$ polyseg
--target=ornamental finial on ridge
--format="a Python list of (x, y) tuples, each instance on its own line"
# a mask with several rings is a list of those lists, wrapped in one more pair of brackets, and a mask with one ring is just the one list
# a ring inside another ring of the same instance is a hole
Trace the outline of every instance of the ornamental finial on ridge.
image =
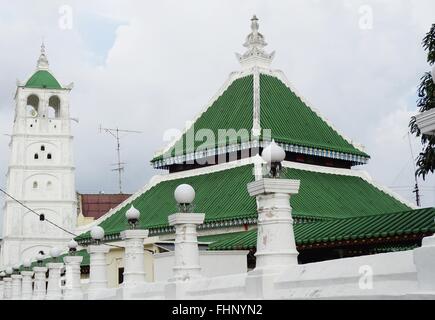
[(263, 49), (267, 44), (263, 35), (259, 31), (259, 25), (257, 16), (253, 15), (251, 19), (251, 32), (246, 38), (245, 43), (242, 45), (248, 49), (243, 55), (237, 54), (236, 55), (239, 61), (243, 67), (248, 68), (256, 66), (268, 67), (270, 64), (274, 56), (274, 51), (270, 55)]
[(40, 70), (48, 70), (49, 66), (49, 65), (48, 59), (45, 52), (45, 46), (44, 42), (42, 42), (41, 47), (40, 56), (37, 62), (37, 69)]

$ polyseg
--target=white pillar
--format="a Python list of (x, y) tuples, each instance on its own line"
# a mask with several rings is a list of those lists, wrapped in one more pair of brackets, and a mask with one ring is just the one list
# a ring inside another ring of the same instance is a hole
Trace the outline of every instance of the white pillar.
[(21, 293), (22, 300), (31, 300), (32, 298), (33, 291), (32, 284), (32, 279), (34, 272), (32, 271), (23, 271), (21, 272), (22, 278), (22, 295)]
[(65, 256), (63, 259), (65, 263), (65, 275), (66, 279), (65, 292), (64, 299), (71, 300), (79, 300), (83, 298), (83, 293), (81, 289), (81, 285), (80, 276), (81, 274), (80, 267), (83, 257), (81, 256)]
[(4, 281), (2, 280), (0, 280), (0, 300), (3, 300), (4, 298)]
[(49, 272), (48, 280), (47, 293), (46, 299), (49, 300), (59, 300), (62, 298), (61, 283), (61, 272), (63, 267), (63, 263), (47, 263), (47, 265)]
[(21, 300), (21, 289), (22, 276), (17, 274), (13, 274), (12, 276), (11, 274), (12, 282), (12, 299), (15, 300)]
[(256, 269), (279, 267), (284, 266), (297, 265), (297, 258), (298, 254), (296, 246), (293, 228), (293, 221), (291, 213), (290, 200), (290, 195), (298, 193), (300, 182), (299, 180), (265, 178), (260, 180), (252, 182), (248, 184), (248, 191), (251, 196), (255, 196), (257, 200), (258, 214), (257, 248), (256, 257)]
[(174, 276), (173, 280), (187, 280), (194, 278), (200, 277), (201, 269), (199, 259), (199, 253), (197, 237), (197, 225), (201, 225), (204, 221), (205, 215), (198, 213), (176, 213), (168, 216), (169, 226), (175, 226), (175, 265), (173, 268)]
[(6, 277), (2, 280), (4, 281), (4, 299), (6, 300), (10, 300), (12, 297), (12, 278), (8, 277)]
[(48, 269), (45, 267), (34, 267), (33, 270), (35, 275), (34, 276), (34, 284), (33, 299), (36, 300), (44, 300), (46, 296), (46, 273)]
[(110, 249), (108, 246), (102, 245), (90, 245), (87, 250), (90, 255), (90, 271), (89, 284), (88, 291), (90, 292), (95, 291), (101, 289), (105, 289), (108, 287), (107, 274), (107, 270), (106, 255)]
[(145, 259), (144, 258), (144, 239), (148, 237), (149, 231), (147, 230), (126, 230), (121, 233), (121, 237), (125, 242), (124, 267), (124, 274), (123, 286), (134, 286), (145, 282), (145, 278), (146, 274), (144, 270)]

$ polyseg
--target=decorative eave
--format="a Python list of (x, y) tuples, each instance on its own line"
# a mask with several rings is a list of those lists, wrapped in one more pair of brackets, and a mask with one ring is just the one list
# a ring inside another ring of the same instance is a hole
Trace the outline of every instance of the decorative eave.
[[(152, 161), (152, 166), (157, 169), (160, 168), (164, 168), (171, 165), (178, 164), (182, 164), (189, 161), (205, 159), (213, 156), (246, 150), (265, 147), (270, 142), (266, 141), (253, 140), (251, 141), (243, 142), (239, 144), (234, 144), (225, 146), (221, 146), (205, 151), (200, 151), (166, 158), (162, 158)], [(330, 150), (292, 144), (282, 143), (277, 142), (285, 151), (307, 155), (317, 156), (326, 158), (343, 160), (352, 162), (355, 165), (360, 165), (368, 163), (369, 157)]]

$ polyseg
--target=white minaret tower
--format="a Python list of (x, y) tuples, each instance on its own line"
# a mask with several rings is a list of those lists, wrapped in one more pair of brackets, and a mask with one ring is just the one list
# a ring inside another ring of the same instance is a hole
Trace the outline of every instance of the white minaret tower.
[(76, 200), (72, 144), (73, 138), (71, 134), (69, 106), (69, 93), (74, 85), (61, 86), (50, 71), (43, 43), (40, 56), (37, 63), (37, 69), (26, 83), (17, 83), (15, 98), (16, 104), (12, 138), (10, 144), (10, 160), (7, 175), (7, 192), (31, 209), (44, 216), (46, 220), (42, 222), (40, 217), (10, 198), (6, 196), (3, 220), (3, 238), (1, 254), (1, 264), (10, 265), (22, 261), (26, 258), (32, 258), (41, 250), (47, 253), (51, 247), (65, 246), (72, 236), (64, 231), (50, 224), (47, 219), (73, 233), (76, 225)]

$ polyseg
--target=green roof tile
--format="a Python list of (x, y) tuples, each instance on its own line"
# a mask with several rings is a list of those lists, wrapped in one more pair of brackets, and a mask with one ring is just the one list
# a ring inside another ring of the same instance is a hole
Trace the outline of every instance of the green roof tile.
[[(376, 237), (380, 235), (384, 237), (405, 234), (415, 234), (429, 232), (435, 232), (435, 208), (427, 208), (425, 209), (409, 210), (401, 212), (350, 218), (316, 222), (296, 224), (294, 227), (296, 242), (299, 245), (304, 245), (337, 241), (345, 239), (358, 239)], [(209, 250), (221, 250), (252, 249), (256, 247), (257, 235), (257, 230), (251, 230), (243, 233), (235, 234), (229, 234), (223, 239), (216, 241), (209, 245)]]
[[(167, 216), (177, 211), (173, 193), (178, 184), (186, 183), (191, 184), (196, 191), (195, 212), (202, 212), (206, 214), (205, 222), (213, 222), (257, 217), (255, 199), (249, 196), (246, 184), (254, 180), (252, 164), (242, 166), (222, 171), (161, 182), (133, 200), (132, 204), (141, 211), (140, 228), (155, 228), (168, 226)], [(306, 217), (322, 219), (353, 217), (408, 210), (409, 207), (359, 177), (315, 172), (296, 169), (287, 169), (283, 172), (288, 178), (301, 180), (300, 192), (292, 197), (291, 202), (294, 217)], [(124, 212), (131, 206), (127, 205), (101, 222), (100, 226), (104, 228), (107, 235), (116, 235), (128, 227)], [(90, 234), (83, 234), (78, 239), (88, 238)]]
[(49, 71), (45, 70), (39, 70), (33, 74), (27, 82), (26, 81), (25, 87), (29, 88), (58, 89), (62, 89), (61, 85), (59, 83), (55, 78)]

